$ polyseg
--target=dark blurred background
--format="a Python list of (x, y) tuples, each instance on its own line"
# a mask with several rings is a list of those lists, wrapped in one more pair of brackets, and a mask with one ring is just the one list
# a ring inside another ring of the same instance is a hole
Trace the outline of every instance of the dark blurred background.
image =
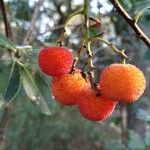
[[(110, 118), (102, 122), (92, 122), (85, 119), (80, 115), (76, 107), (64, 107), (54, 102), (53, 106), (54, 110), (51, 116), (44, 115), (32, 104), (25, 94), (25, 93), (22, 87), (20, 91), (13, 103), (13, 108), (10, 114), (9, 122), (5, 134), (6, 150), (122, 150), (126, 149), (125, 145), (121, 144), (121, 130), (120, 126), (121, 120), (119, 110), (119, 105)], [(126, 49), (126, 54), (132, 59), (128, 62), (136, 65), (144, 72), (147, 82), (147, 87), (143, 96), (135, 103), (127, 106), (128, 116), (128, 122), (127, 126), (128, 132), (128, 149), (133, 150), (150, 150), (150, 91), (149, 83), (150, 75), (150, 49), (142, 41), (137, 38), (132, 30), (122, 18), (116, 12), (109, 0), (91, 0), (89, 3), (89, 15), (101, 20), (101, 25), (100, 29), (91, 29), (91, 33), (100, 32), (105, 31), (104, 38), (112, 42), (119, 48)], [(30, 45), (32, 45), (35, 50), (35, 54), (33, 60), (33, 65), (37, 66), (36, 63), (36, 55), (43, 45), (47, 45), (51, 46), (55, 44), (63, 30), (63, 25), (70, 14), (83, 7), (83, 0), (45, 0), (40, 7), (40, 13), (35, 25)], [(36, 5), (36, 0), (7, 0), (6, 3), (8, 15), (13, 34), (13, 40), (19, 47), (23, 42), (28, 28), (30, 28), (32, 16)], [(118, 56), (111, 51), (107, 46), (97, 42), (95, 42), (92, 46), (94, 54), (95, 75), (97, 80), (99, 74), (104, 67), (119, 60)], [(64, 45), (71, 49), (76, 57), (81, 35), (81, 31), (80, 24), (72, 29), (68, 28), (67, 32), (68, 36), (65, 40)], [(133, 16), (142, 9), (150, 5), (150, 0), (120, 0), (121, 3), (131, 16)], [(148, 9), (142, 16), (139, 21), (139, 24), (145, 33), (150, 37), (150, 12)], [(2, 16), (0, 13), (0, 32), (4, 34), (4, 26)], [(86, 56), (83, 51), (82, 55), (82, 59), (78, 65), (78, 68), (82, 66)], [(0, 52), (1, 60), (6, 58)], [(1, 70), (3, 64), (1, 62), (0, 68)], [(1, 75), (0, 82), (3, 78), (3, 75)], [(0, 111), (1, 115), (3, 114), (3, 110)]]

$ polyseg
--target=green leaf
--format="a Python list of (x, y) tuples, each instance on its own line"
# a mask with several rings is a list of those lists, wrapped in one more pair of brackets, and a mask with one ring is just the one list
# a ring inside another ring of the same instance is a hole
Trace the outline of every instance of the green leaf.
[(10, 76), (8, 82), (7, 88), (4, 96), (5, 101), (8, 102), (12, 100), (17, 94), (19, 92), (20, 86), (20, 72), (18, 64), (15, 62), (12, 66), (11, 73), (10, 71)]
[(2, 34), (0, 32), (0, 46), (1, 46), (8, 49), (12, 50), (16, 52), (16, 48), (14, 44), (6, 37)]
[(41, 75), (37, 73), (33, 73), (30, 69), (24, 68), (22, 73), (22, 77), (23, 85), (25, 91), (28, 97), (32, 102), (38, 106), (43, 113), (47, 115), (51, 115), (53, 111), (51, 110), (54, 108), (54, 104), (51, 97), (49, 87), (45, 80), (40, 76)]
[(4, 97), (7, 85), (8, 85), (8, 81), (10, 74), (11, 70), (11, 66), (13, 65), (6, 66), (8, 65), (4, 65), (3, 63), (0, 63), (0, 110), (4, 108), (6, 103), (5, 102)]
[(52, 99), (52, 95), (50, 91), (50, 85), (48, 83), (50, 82), (40, 73), (36, 72), (34, 76), (36, 84), (37, 84), (38, 88), (44, 99), (47, 105), (51, 111), (52, 112), (56, 111), (55, 110), (55, 103), (53, 97)]
[(6, 95), (3, 93), (5, 93), (7, 85), (8, 85), (8, 81), (10, 74), (12, 66), (12, 64), (7, 66), (5, 63), (4, 65), (1, 61), (0, 66), (0, 95), (2, 96)]
[(1, 67), (0, 76), (0, 84), (1, 82), (0, 87), (0, 108), (2, 108), (8, 103), (12, 100), (14, 99), (18, 92), (20, 88), (20, 73), (19, 68), (17, 63), (14, 63), (8, 66), (4, 65), (1, 65), (2, 69)]
[(97, 34), (97, 29), (90, 27), (89, 29), (89, 33), (91, 37), (98, 35)]
[(78, 11), (76, 12), (75, 12), (69, 16), (67, 20), (66, 21), (64, 27), (66, 31), (67, 29), (67, 27), (71, 26), (75, 26), (83, 23), (85, 19), (83, 14), (82, 11)]
[(145, 146), (140, 137), (135, 131), (131, 130), (129, 131), (129, 135), (128, 148), (131, 150), (144, 149)]

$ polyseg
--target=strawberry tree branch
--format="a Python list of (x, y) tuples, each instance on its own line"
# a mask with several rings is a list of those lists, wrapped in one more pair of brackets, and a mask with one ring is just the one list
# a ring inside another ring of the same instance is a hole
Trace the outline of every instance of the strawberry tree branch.
[(142, 30), (137, 23), (135, 19), (131, 17), (119, 2), (118, 0), (110, 0), (116, 10), (119, 14), (120, 15), (121, 15), (128, 24), (133, 30), (138, 38), (141, 39), (150, 49), (150, 39), (148, 37)]
[(5, 108), (0, 124), (0, 150), (4, 150), (5, 146), (5, 131), (8, 125), (9, 120), (11, 111), (12, 111), (12, 103), (11, 103)]
[(25, 44), (29, 44), (32, 40), (32, 34), (35, 29), (35, 23), (39, 15), (40, 11), (40, 6), (43, 4), (44, 0), (39, 0), (36, 4), (35, 8), (31, 21), (31, 25), (27, 32), (23, 42)]
[[(10, 113), (12, 109), (12, 103), (10, 103), (5, 109), (3, 113), (2, 118), (0, 124), (0, 150), (3, 150), (5, 146), (5, 138), (4, 134), (5, 136), (5, 131), (8, 125), (9, 120), (10, 116)], [(8, 38), (12, 38), (12, 34), (11, 29), (7, 16), (7, 12), (5, 6), (5, 4), (3, 0), (0, 1), (0, 6), (4, 22), (5, 29), (5, 33)]]
[(12, 33), (10, 27), (9, 21), (8, 21), (6, 9), (5, 4), (3, 0), (1, 0), (0, 3), (0, 7), (3, 18), (4, 22), (5, 29), (5, 33), (8, 38), (11, 38), (12, 37)]
[[(137, 23), (136, 15), (133, 19), (122, 6), (119, 2), (118, 0), (110, 0), (116, 10), (128, 24), (133, 30), (138, 38), (141, 39), (150, 49), (150, 40), (147, 36), (142, 30)], [(127, 148), (127, 107), (125, 105), (121, 104), (120, 112), (121, 116), (121, 140), (122, 144), (124, 144)]]
[(85, 48), (87, 49), (88, 58), (88, 62), (90, 69), (89, 67), (89, 71), (88, 73), (91, 85), (91, 86), (95, 92), (97, 96), (98, 94), (99, 96), (99, 91), (94, 82), (94, 70), (95, 68), (93, 64), (93, 59), (92, 61), (93, 54), (91, 50), (91, 41), (87, 39), (89, 39), (89, 26), (90, 28), (88, 13), (88, 0), (84, 0), (84, 4), (83, 13), (85, 19), (84, 26), (84, 36), (87, 41), (86, 42)]
[[(88, 0), (84, 0), (84, 7), (83, 12), (85, 20), (84, 29), (85, 27), (84, 35), (85, 33), (85, 39), (89, 39), (89, 25), (88, 10)], [(89, 64), (92, 77), (93, 77), (93, 73), (92, 72), (94, 68), (92, 59), (93, 55), (92, 51), (91, 50), (91, 41), (87, 40), (86, 47), (88, 55), (88, 62)]]
[[(84, 48), (84, 46), (86, 41), (84, 37), (82, 37), (79, 45), (78, 53), (74, 60), (72, 68), (72, 71), (74, 69), (76, 65), (80, 58), (81, 52)], [(83, 66), (83, 68), (84, 68), (84, 67)]]

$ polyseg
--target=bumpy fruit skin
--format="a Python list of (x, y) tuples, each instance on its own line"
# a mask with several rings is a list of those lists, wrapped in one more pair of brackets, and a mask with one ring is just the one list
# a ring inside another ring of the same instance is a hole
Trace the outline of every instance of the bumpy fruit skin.
[(131, 103), (139, 99), (139, 98), (143, 93), (145, 89), (146, 85), (146, 81), (143, 72), (136, 67), (136, 66), (129, 64), (113, 64), (105, 68), (100, 77), (100, 82), (99, 82), (101, 89), (101, 94), (105, 96), (114, 100), (121, 101), (119, 102)]
[(87, 119), (94, 121), (100, 121), (104, 120), (109, 117), (110, 117), (115, 108), (115, 107), (117, 103), (117, 102), (114, 101), (109, 99), (102, 96), (96, 96), (95, 92), (90, 88), (88, 89), (84, 90), (80, 93), (79, 98), (77, 102), (80, 113)]
[(41, 51), (39, 52), (38, 59), (38, 63), (41, 70), (43, 72), (48, 75), (55, 76), (57, 76), (67, 74), (70, 72), (72, 66), (73, 60), (73, 56), (71, 52), (66, 48), (62, 47), (48, 47), (41, 49)]
[(61, 76), (60, 76), (53, 78), (51, 87), (52, 91), (52, 93), (57, 101), (62, 104), (65, 105), (69, 106), (71, 105), (75, 105), (78, 97), (77, 97), (79, 92), (84, 88), (91, 85), (90, 84), (90, 83), (84, 79), (79, 71), (78, 71), (74, 72), (74, 73)]

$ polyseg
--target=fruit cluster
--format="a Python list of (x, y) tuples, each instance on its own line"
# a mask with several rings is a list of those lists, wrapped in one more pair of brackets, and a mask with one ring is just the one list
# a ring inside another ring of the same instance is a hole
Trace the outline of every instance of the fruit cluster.
[(82, 115), (89, 120), (98, 121), (104, 120), (110, 116), (114, 110), (117, 103), (120, 102), (127, 103), (131, 103), (137, 101), (144, 91), (146, 86), (146, 83), (144, 75), (138, 68), (133, 65), (129, 64), (113, 64), (107, 67), (104, 70), (100, 76), (100, 79), (98, 84), (99, 90), (100, 95), (97, 95), (91, 86), (90, 80), (87, 78), (83, 78), (81, 70), (77, 69), (72, 69), (73, 63), (73, 56), (71, 52), (67, 48), (61, 47), (46, 47), (48, 48), (43, 48), (40, 52), (38, 56), (38, 63), (40, 68), (42, 72), (53, 77), (51, 88), (54, 96), (57, 101), (62, 104), (68, 106), (77, 105)]

